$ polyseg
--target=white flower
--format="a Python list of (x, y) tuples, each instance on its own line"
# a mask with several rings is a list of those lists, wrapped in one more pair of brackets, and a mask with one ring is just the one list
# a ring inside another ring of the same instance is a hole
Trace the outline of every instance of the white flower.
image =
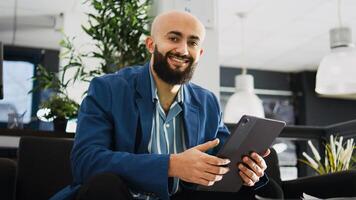
[(333, 135), (330, 135), (330, 145), (332, 156), (334, 159), (335, 157), (334, 162), (334, 166), (336, 166), (336, 157), (337, 159), (335, 149), (335, 143)]
[(314, 154), (314, 158), (318, 161), (320, 162), (321, 158), (317, 150), (310, 140), (308, 140), (308, 145), (309, 145), (311, 149), (313, 154)]
[(318, 165), (315, 160), (310, 157), (309, 155), (304, 152), (302, 154), (309, 162), (315, 169), (318, 169)]
[(325, 148), (325, 155), (324, 153), (325, 157), (324, 161), (325, 165), (324, 163), (325, 168), (327, 168), (329, 164), (329, 163), (328, 159), (326, 155), (327, 155), (327, 151)]
[(348, 154), (346, 150), (342, 149), (340, 153), (340, 155), (338, 159), (338, 163), (341, 163), (344, 167), (346, 165), (347, 159), (346, 161), (347, 154)]
[(342, 143), (343, 139), (342, 135), (339, 140), (339, 142), (337, 142), (337, 147), (336, 156), (338, 162), (339, 160), (341, 151), (343, 148)]
[(354, 145), (353, 138), (351, 139), (349, 139), (348, 138), (346, 147), (345, 152), (345, 156), (343, 165), (343, 169), (349, 169), (349, 166), (353, 151)]
[(306, 160), (302, 160), (311, 167), (319, 174), (323, 174), (327, 173), (340, 171), (347, 170), (353, 165), (352, 157), (355, 146), (354, 139), (352, 138), (348, 139), (344, 141), (342, 136), (338, 138), (330, 134), (330, 143), (325, 145), (324, 163), (321, 163), (321, 158), (319, 153), (315, 147), (309, 139), (307, 144), (310, 146), (311, 150), (314, 155), (314, 159), (304, 152), (303, 152), (302, 156), (306, 158)]

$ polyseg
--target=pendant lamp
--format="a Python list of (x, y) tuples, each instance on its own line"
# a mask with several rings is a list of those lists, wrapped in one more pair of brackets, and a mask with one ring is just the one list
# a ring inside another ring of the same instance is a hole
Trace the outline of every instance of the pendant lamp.
[(330, 30), (330, 42), (331, 52), (324, 57), (319, 65), (316, 77), (316, 82), (315, 91), (319, 94), (323, 96), (335, 97), (340, 98), (356, 98), (356, 50), (354, 45), (352, 42), (352, 36), (351, 29), (342, 25), (341, 23), (340, 0), (338, 0), (338, 6), (339, 26)]
[[(246, 67), (242, 67), (242, 74), (235, 76), (235, 93), (229, 98), (227, 103), (225, 107), (224, 116), (224, 123), (237, 123), (243, 115), (250, 115), (258, 117), (264, 117), (264, 111), (263, 107), (262, 102), (254, 92), (254, 79), (252, 75), (248, 74)], [(243, 20), (247, 14), (243, 13), (237, 13), (241, 20), (241, 54), (244, 58), (244, 31)]]

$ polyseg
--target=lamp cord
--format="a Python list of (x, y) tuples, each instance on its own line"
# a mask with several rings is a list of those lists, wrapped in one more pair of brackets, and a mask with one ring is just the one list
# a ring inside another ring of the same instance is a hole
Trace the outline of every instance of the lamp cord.
[(341, 0), (337, 0), (337, 10), (338, 24), (339, 27), (342, 27), (342, 23), (341, 10)]
[(12, 45), (16, 44), (15, 43), (16, 38), (17, 26), (17, 7), (18, 1), (16, 0), (14, 2), (14, 17), (13, 26), (13, 30)]
[(246, 13), (242, 12), (240, 12), (236, 15), (240, 18), (241, 24), (241, 59), (242, 63), (241, 66), (242, 70), (241, 74), (247, 74), (247, 69), (245, 65), (245, 25), (244, 21), (246, 17)]

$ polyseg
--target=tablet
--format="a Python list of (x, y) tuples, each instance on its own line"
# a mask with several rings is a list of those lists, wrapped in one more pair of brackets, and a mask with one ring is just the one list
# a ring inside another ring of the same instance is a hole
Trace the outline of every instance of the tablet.
[(216, 182), (211, 186), (206, 186), (198, 185), (197, 190), (207, 191), (226, 192), (238, 192), (243, 185), (243, 181), (240, 176), (238, 172), (237, 164), (242, 162), (242, 156), (248, 155), (252, 152), (256, 152), (262, 154), (270, 147), (275, 139), (280, 133), (285, 126), (285, 122), (269, 119), (261, 118), (245, 115), (239, 120), (239, 121), (219, 152), (216, 155), (217, 157), (230, 159), (231, 162), (227, 165), (231, 170), (223, 176), (222, 180)]

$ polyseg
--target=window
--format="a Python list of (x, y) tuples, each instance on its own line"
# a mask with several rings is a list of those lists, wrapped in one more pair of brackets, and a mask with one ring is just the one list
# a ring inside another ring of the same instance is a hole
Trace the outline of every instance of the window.
[(8, 123), (8, 114), (11, 113), (24, 114), (23, 118), (23, 122), (27, 123), (31, 122), (32, 100), (32, 94), (27, 94), (33, 87), (33, 82), (31, 78), (34, 74), (35, 67), (33, 63), (21, 61), (4, 61), (3, 66), (4, 97), (4, 99), (0, 100), (0, 122)]

